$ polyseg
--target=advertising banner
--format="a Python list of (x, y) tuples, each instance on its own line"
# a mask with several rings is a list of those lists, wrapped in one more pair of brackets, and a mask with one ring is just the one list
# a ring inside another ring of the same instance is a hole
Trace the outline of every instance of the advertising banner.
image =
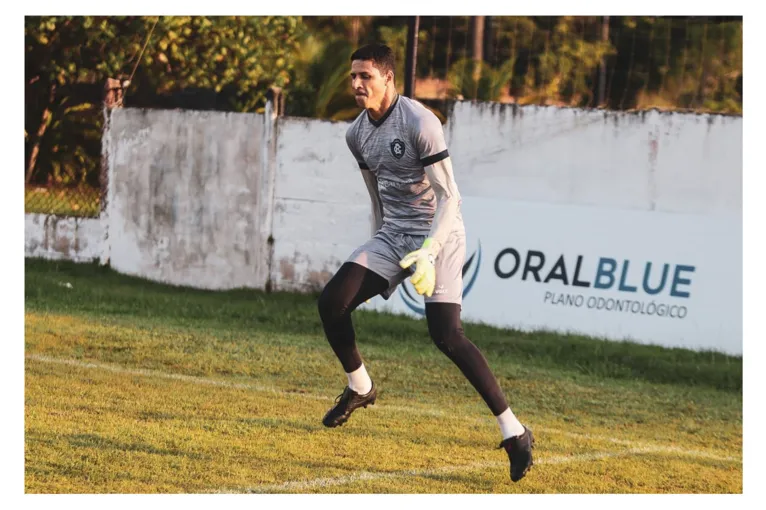
[[(679, 214), (636, 210), (514, 202), (464, 196), (461, 208), (467, 233), (466, 259), (463, 272), (463, 320), (523, 330), (549, 330), (673, 347), (713, 350), (733, 354), (742, 354), (742, 225), (740, 216)], [(407, 280), (389, 299), (375, 298), (368, 307), (419, 316), (424, 314), (424, 302)]]

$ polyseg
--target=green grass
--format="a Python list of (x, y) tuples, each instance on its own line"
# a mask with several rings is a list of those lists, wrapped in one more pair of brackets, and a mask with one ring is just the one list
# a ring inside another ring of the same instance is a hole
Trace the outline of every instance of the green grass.
[(54, 214), (66, 216), (98, 217), (100, 213), (100, 189), (87, 186), (83, 186), (75, 188), (63, 187), (47, 187), (25, 186), (25, 213), (32, 213)]
[(171, 287), (124, 276), (99, 266), (27, 260), (25, 274), (26, 322), (26, 492), (212, 492), (216, 491), (458, 493), (548, 492), (742, 492), (742, 359), (735, 357), (545, 333), (522, 333), (466, 323), (465, 332), (485, 354), (518, 417), (536, 432), (538, 464), (519, 485), (510, 482), (494, 419), (458, 370), (431, 344), (423, 321), (372, 312), (354, 313), (360, 351), (381, 392), (375, 407), (357, 412), (345, 426), (329, 430), (321, 426), (321, 417), (345, 384), (343, 372), (323, 336), (313, 296), (245, 290), (214, 292)]

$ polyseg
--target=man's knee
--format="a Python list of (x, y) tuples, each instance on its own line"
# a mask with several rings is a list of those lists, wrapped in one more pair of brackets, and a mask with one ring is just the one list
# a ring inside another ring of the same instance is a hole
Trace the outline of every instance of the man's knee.
[(338, 271), (327, 284), (320, 295), (318, 302), (320, 317), (325, 325), (332, 324), (345, 319), (363, 301), (385, 290), (388, 286), (387, 280), (370, 270), (358, 264), (348, 262), (343, 264)]
[(450, 324), (429, 323), (429, 334), (432, 340), (439, 350), (448, 355), (460, 351), (466, 341), (462, 327)]
[(465, 337), (460, 319), (460, 305), (449, 303), (426, 303), (426, 315), (429, 334), (434, 343), (441, 351), (450, 356), (454, 353), (462, 350), (467, 342)]
[(317, 303), (320, 317), (324, 324), (332, 324), (343, 318), (347, 310), (348, 304), (344, 302), (343, 296), (332, 286), (327, 284), (320, 295)]

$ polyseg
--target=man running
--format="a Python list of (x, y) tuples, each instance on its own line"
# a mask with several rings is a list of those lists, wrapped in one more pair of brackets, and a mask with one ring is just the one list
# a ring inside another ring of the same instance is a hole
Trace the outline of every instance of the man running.
[(462, 277), (466, 239), (460, 207), (461, 202), (441, 124), (437, 117), (420, 103), (397, 94), (394, 79), (394, 55), (388, 46), (373, 44), (358, 49), (351, 56), (351, 84), (357, 104), (364, 109), (345, 134), (348, 147), (357, 161), (372, 201), (374, 233), (371, 239), (354, 251), (323, 289), (318, 302), (319, 312), (327, 338), (347, 375), (348, 385), (322, 420), (326, 427), (336, 427), (346, 422), (354, 410), (376, 403), (377, 389), (366, 370), (356, 344), (351, 312), (368, 299), (380, 294), (386, 299), (409, 274), (417, 292), (424, 297), (428, 331), (436, 346), (455, 363), (484, 400), (497, 420), (502, 437), (501, 447), (505, 449), (510, 461), (510, 476), (514, 482), (522, 479), (533, 464), (531, 449), (534, 443), (532, 432), (516, 419), (484, 357), (475, 345), (465, 337), (461, 323)]

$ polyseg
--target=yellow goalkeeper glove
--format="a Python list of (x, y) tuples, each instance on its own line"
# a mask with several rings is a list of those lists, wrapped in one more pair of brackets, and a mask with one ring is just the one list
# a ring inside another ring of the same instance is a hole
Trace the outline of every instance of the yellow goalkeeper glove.
[(434, 267), (436, 255), (433, 249), (433, 238), (427, 238), (420, 249), (409, 253), (400, 262), (400, 266), (405, 269), (410, 267), (413, 263), (416, 264), (416, 270), (410, 279), (418, 294), (431, 297), (434, 291), (435, 283), (435, 267)]

